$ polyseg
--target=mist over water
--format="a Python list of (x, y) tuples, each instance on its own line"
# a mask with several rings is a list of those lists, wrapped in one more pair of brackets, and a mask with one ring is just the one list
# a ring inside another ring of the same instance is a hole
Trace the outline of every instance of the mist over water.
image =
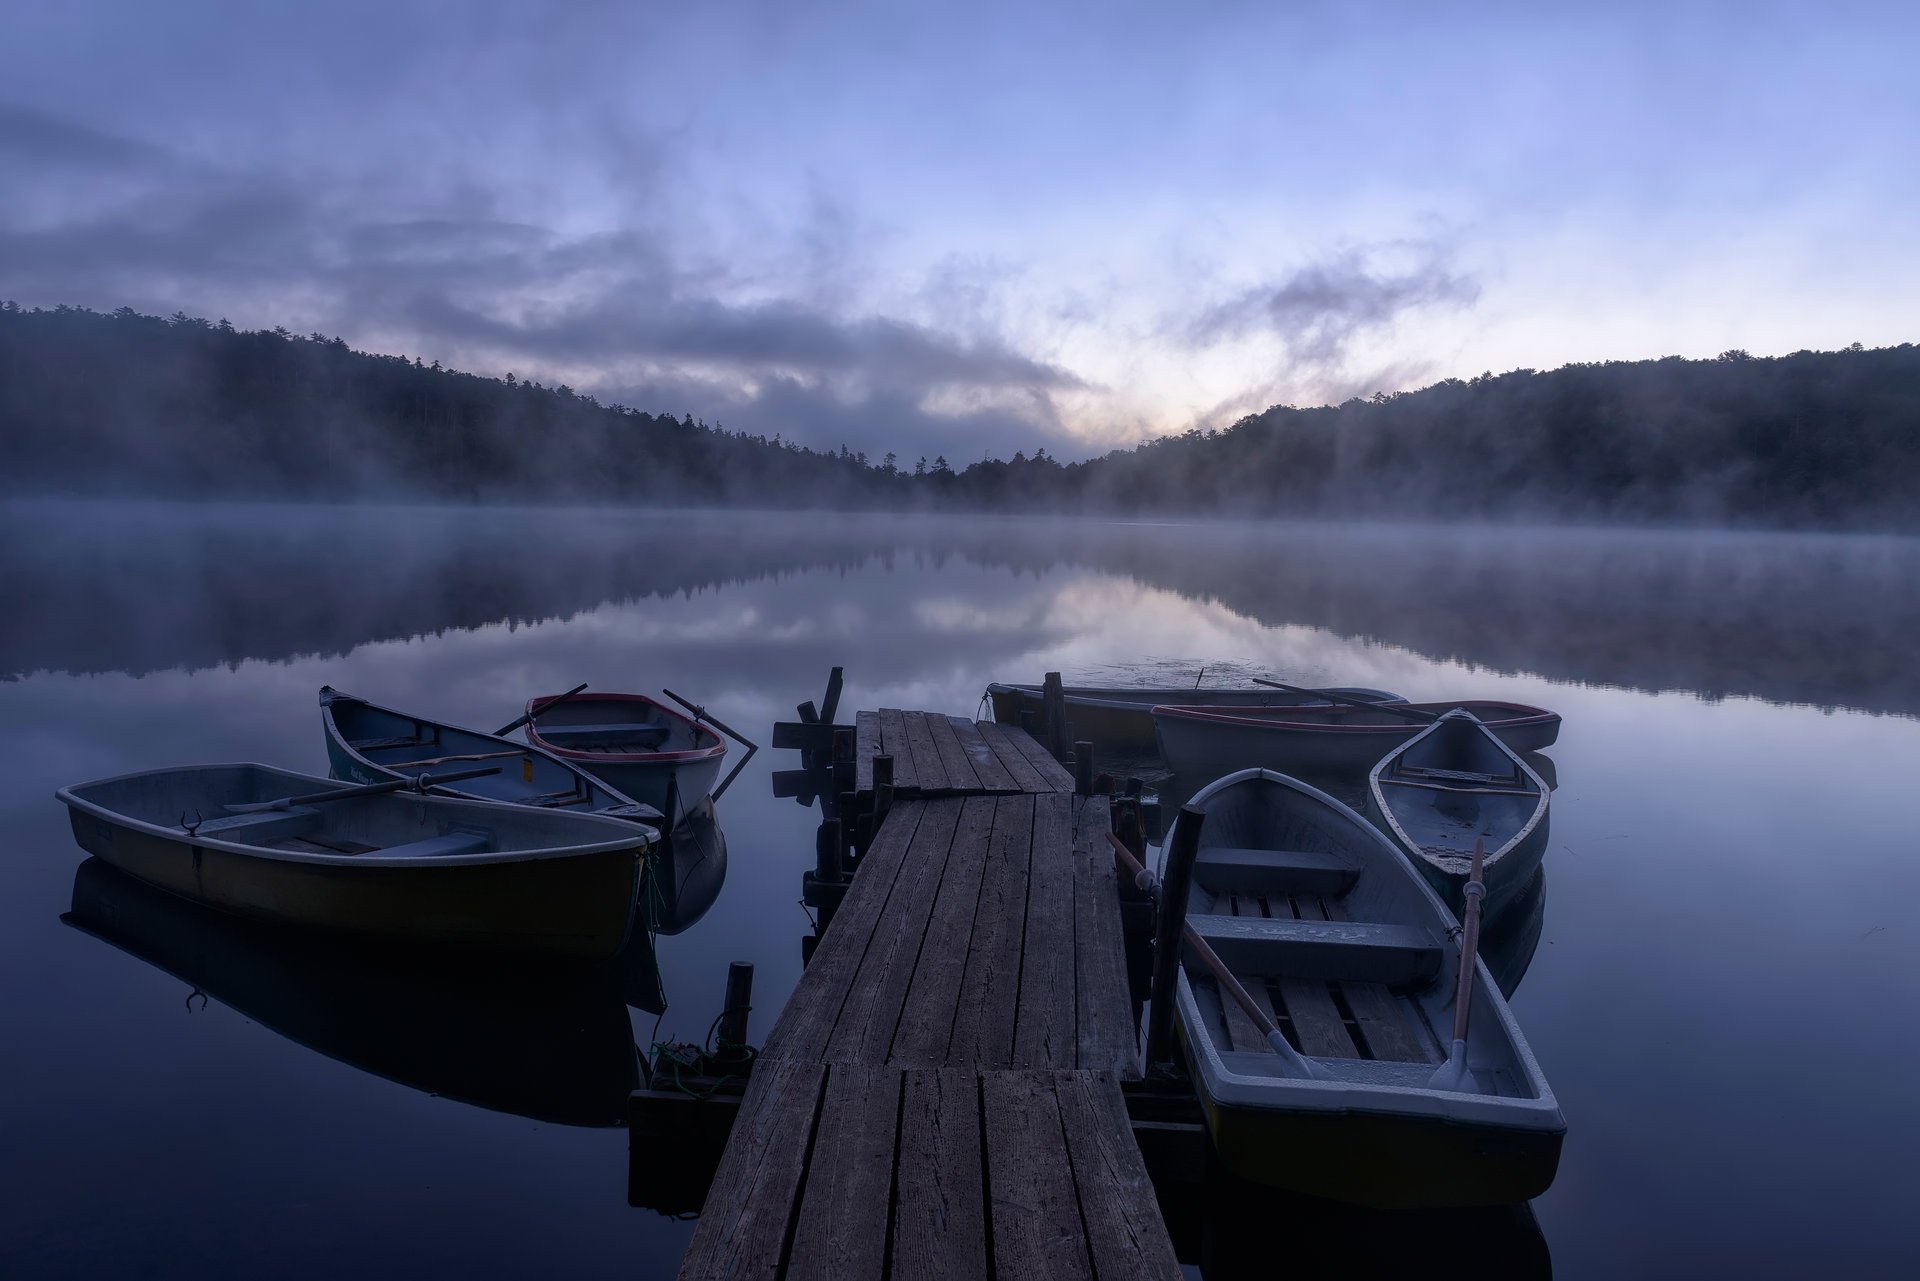
[[(91, 777), (191, 761), (253, 760), (324, 773), (315, 691), (322, 683), (461, 724), (500, 725), (531, 695), (570, 688), (676, 690), (757, 738), (845, 664), (844, 711), (890, 705), (971, 714), (992, 679), (1234, 684), (1247, 675), (1542, 703), (1564, 714), (1542, 936), (1513, 1004), (1571, 1125), (1559, 1182), (1534, 1206), (1559, 1276), (1885, 1274), (1920, 1247), (1910, 1091), (1920, 980), (1909, 774), (1920, 750), (1920, 681), (1910, 661), (1920, 610), (1920, 543), (1898, 539), (1388, 526), (1178, 525), (679, 512), (34, 505), (0, 506), (0, 594), (12, 607), (0, 641), (0, 806), (13, 854), (0, 871), (0, 965), (10, 1032), (0, 1060), (0, 1274), (335, 1275), (342, 1274), (671, 1276), (688, 1226), (628, 1204), (626, 1135), (557, 1122), (567, 1098), (513, 1107), (427, 1055), (353, 1059), (339, 1040), (177, 977), (65, 924), (81, 859), (52, 790)], [(725, 888), (706, 916), (656, 950), (665, 1014), (632, 1012), (634, 1040), (704, 1035), (731, 959), (756, 963), (755, 1038), (764, 1034), (800, 970), (800, 883), (817, 814), (771, 796), (767, 776), (793, 756), (763, 750), (720, 805), (732, 855)], [(410, 1033), (392, 1007), (335, 985), (326, 1000), (384, 1021), (397, 1054)], [(548, 1094), (585, 1088), (556, 1071)], [(204, 950), (178, 964), (219, 970)]]

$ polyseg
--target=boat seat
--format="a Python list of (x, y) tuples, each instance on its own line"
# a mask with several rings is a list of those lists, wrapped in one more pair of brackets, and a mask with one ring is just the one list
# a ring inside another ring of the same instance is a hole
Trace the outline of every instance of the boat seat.
[(541, 736), (550, 740), (600, 738), (628, 741), (654, 746), (664, 743), (670, 734), (670, 727), (632, 723), (613, 723), (609, 724), (569, 724), (540, 729)]
[(1428, 779), (1453, 782), (1489, 784), (1505, 782), (1518, 782), (1519, 776), (1512, 772), (1497, 774), (1473, 771), (1413, 766), (1402, 766), (1395, 772), (1409, 778)]
[(296, 806), (288, 809), (231, 815), (206, 820), (194, 829), (193, 835), (248, 844), (266, 844), (273, 840), (299, 834), (317, 825), (319, 810), (308, 806)]
[(371, 850), (359, 857), (366, 858), (413, 858), (447, 856), (484, 852), (493, 841), (487, 833), (454, 832), (439, 836)]
[(347, 741), (347, 746), (354, 751), (363, 752), (404, 747), (431, 746), (437, 741), (430, 736), (400, 735)]
[(1414, 926), (1350, 921), (1319, 921), (1197, 914), (1187, 916), (1187, 923), (1235, 973), (1306, 978), (1331, 981), (1354, 980), (1401, 986), (1423, 983), (1438, 973), (1442, 958), (1441, 942), (1432, 931)]
[(1319, 896), (1341, 897), (1355, 884), (1359, 870), (1334, 854), (1309, 851), (1288, 851), (1233, 847), (1201, 847), (1193, 867), (1193, 877), (1204, 889), (1218, 893), (1303, 893)]

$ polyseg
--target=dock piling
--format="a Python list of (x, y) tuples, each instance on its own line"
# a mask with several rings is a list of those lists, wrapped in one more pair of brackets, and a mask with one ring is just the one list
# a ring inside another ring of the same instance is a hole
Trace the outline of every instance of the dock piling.
[(729, 965), (725, 989), (724, 1005), (719, 1024), (718, 1036), (723, 1054), (728, 1047), (745, 1047), (747, 1041), (752, 995), (754, 967), (752, 963), (735, 961)]
[(1093, 793), (1093, 744), (1088, 741), (1076, 741), (1073, 746), (1074, 750), (1075, 795), (1088, 796)]
[(1173, 993), (1177, 974), (1192, 871), (1205, 812), (1189, 805), (1183, 806), (1168, 849), (1155, 942), (1146, 1051), (1148, 1067), (1173, 1062)]

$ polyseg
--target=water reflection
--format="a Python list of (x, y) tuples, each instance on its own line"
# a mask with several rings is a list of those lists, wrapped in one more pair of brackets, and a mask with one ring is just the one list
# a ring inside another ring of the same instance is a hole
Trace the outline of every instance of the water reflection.
[(184, 1003), (192, 1011), (196, 997), (209, 998), (318, 1053), (415, 1089), (493, 1110), (571, 1125), (620, 1124), (628, 1094), (639, 1082), (639, 1065), (626, 1006), (626, 993), (650, 987), (651, 949), (643, 938), (625, 963), (639, 972), (632, 978), (618, 964), (589, 967), (542, 964), (523, 957), (504, 962), (481, 954), (383, 947), (314, 932), (289, 931), (213, 911), (165, 893), (90, 857), (75, 873), (71, 907), (62, 920), (181, 980), (192, 988)]
[[(0, 503), (0, 545), (34, 550), (0, 562), (0, 594), (18, 606), (0, 646), (0, 673), (145, 671), (346, 652), (365, 643), (569, 617), (604, 604), (673, 599), (825, 570), (845, 581), (851, 603), (875, 606), (894, 593), (889, 578), (967, 563), (1020, 579), (1066, 568), (1113, 575), (1270, 627), (1304, 627), (1490, 670), (1609, 685), (1920, 715), (1920, 677), (1892, 638), (1920, 629), (1920, 541), (1893, 538), (1629, 531), (1367, 526), (1132, 525), (1111, 523), (678, 512), (104, 506)], [(957, 656), (992, 634), (1030, 629), (1040, 612), (1014, 587), (996, 601), (924, 600), (913, 618), (932, 655)], [(138, 620), (138, 627), (98, 627), (99, 618)], [(1194, 648), (1191, 666), (1216, 657)]]

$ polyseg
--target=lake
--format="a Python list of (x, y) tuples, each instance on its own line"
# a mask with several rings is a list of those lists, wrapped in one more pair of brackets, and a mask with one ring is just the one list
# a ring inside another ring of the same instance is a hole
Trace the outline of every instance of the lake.
[[(793, 753), (762, 750), (719, 804), (731, 856), (723, 889), (704, 915), (656, 944), (659, 1015), (624, 1005), (621, 990), (563, 990), (525, 973), (388, 975), (343, 950), (218, 929), (85, 870), (53, 790), (86, 779), (175, 763), (254, 760), (324, 774), (316, 691), (323, 684), (460, 723), (492, 727), (517, 715), (526, 696), (571, 688), (676, 690), (760, 740), (844, 664), (843, 713), (886, 705), (973, 714), (987, 683), (1063, 671), (1069, 683), (1232, 684), (1251, 676), (1546, 704), (1564, 714), (1540, 937), (1512, 1003), (1570, 1123), (1557, 1184), (1532, 1206), (1538, 1242), (1559, 1277), (1903, 1275), (1920, 1251), (1920, 1111), (1912, 1092), (1920, 1048), (1919, 896), (1920, 542), (1881, 538), (1498, 528), (1235, 526), (731, 513), (19, 504), (1, 506), (0, 809), (11, 844), (1, 877), (0, 1276), (672, 1276), (691, 1223), (630, 1202), (627, 1138), (617, 1126), (634, 1043), (705, 1036), (731, 960), (756, 965), (756, 1039), (799, 974), (809, 918), (797, 900), (818, 813), (771, 795), (769, 771), (794, 767)], [(1301, 1240), (1329, 1230), (1310, 1215), (1275, 1210), (1271, 1230)]]

